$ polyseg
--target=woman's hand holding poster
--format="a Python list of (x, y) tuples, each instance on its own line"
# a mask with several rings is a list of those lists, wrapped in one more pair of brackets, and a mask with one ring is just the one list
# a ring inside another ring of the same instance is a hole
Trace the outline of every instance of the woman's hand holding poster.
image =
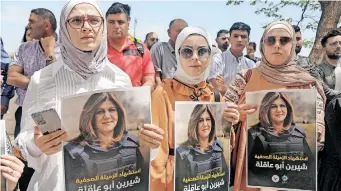
[(316, 99), (316, 90), (282, 90), (278, 91), (263, 91), (246, 93), (246, 104), (257, 104), (258, 108), (255, 112), (247, 116), (248, 135), (247, 154), (247, 184), (251, 187), (265, 187), (274, 188), (273, 190), (293, 189), (298, 190), (316, 190)]
[(68, 141), (64, 143), (64, 157), (66, 190), (75, 191), (87, 191), (91, 190), (112, 191), (120, 190), (125, 191), (148, 190), (149, 182), (149, 148), (138, 138), (139, 129), (143, 128), (145, 124), (151, 124), (150, 103), (150, 92), (148, 88), (131, 88), (122, 90), (109, 90), (97, 92), (92, 92), (64, 98), (62, 101), (62, 127), (69, 134)]
[(224, 109), (227, 105), (227, 103), (215, 103), (193, 102), (176, 102), (175, 109), (175, 140), (176, 156), (175, 160), (176, 164), (175, 177), (175, 191), (193, 191), (197, 190), (202, 191), (208, 190), (217, 191), (228, 191), (229, 187), (230, 141), (230, 134), (231, 124), (224, 117)]

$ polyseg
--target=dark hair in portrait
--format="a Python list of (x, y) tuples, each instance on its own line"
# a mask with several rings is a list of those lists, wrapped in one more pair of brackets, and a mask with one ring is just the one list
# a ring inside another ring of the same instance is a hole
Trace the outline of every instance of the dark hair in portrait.
[(251, 31), (251, 30), (250, 26), (242, 22), (238, 22), (234, 23), (231, 27), (229, 31), (230, 33), (230, 35), (232, 35), (232, 31), (235, 30), (247, 31), (249, 36)]
[(264, 97), (261, 103), (259, 111), (259, 120), (261, 124), (261, 126), (268, 130), (269, 131), (273, 131), (273, 125), (271, 120), (270, 113), (271, 108), (274, 101), (280, 98), (281, 99), (285, 102), (287, 110), (287, 115), (284, 121), (283, 128), (280, 132), (289, 129), (291, 125), (294, 121), (294, 109), (290, 100), (286, 93), (278, 92), (268, 92)]
[(217, 32), (217, 37), (215, 38), (219, 38), (221, 35), (222, 34), (229, 34), (229, 31), (224, 29), (222, 29)]
[(188, 132), (187, 134), (188, 138), (189, 139), (182, 144), (184, 146), (190, 146), (199, 145), (200, 143), (199, 138), (199, 134), (198, 130), (199, 126), (199, 123), (201, 119), (201, 115), (205, 112), (207, 111), (211, 119), (211, 131), (209, 135), (209, 143), (212, 144), (216, 135), (215, 130), (215, 119), (213, 115), (212, 109), (210, 105), (203, 104), (199, 104), (195, 106), (191, 114), (191, 116), (188, 125)]
[(118, 121), (114, 129), (114, 135), (113, 133), (112, 143), (120, 141), (123, 137), (126, 129), (126, 116), (125, 111), (123, 107), (118, 99), (114, 93), (109, 93), (106, 92), (102, 93), (96, 93), (91, 95), (88, 99), (84, 106), (80, 116), (80, 120), (79, 125), (80, 135), (76, 139), (78, 142), (85, 141), (90, 144), (99, 142), (98, 141), (96, 122), (96, 114), (101, 104), (107, 100), (112, 102), (116, 108), (118, 116)]
[(329, 38), (335, 37), (337, 36), (341, 36), (341, 32), (340, 31), (336, 29), (333, 29), (331, 30), (322, 38), (321, 43), (323, 47), (326, 47), (326, 44)]
[(295, 33), (300, 32), (301, 32), (301, 30), (299, 26), (297, 25), (292, 25), (293, 29), (294, 29)]
[(119, 14), (124, 13), (128, 16), (126, 17), (130, 17), (130, 13), (131, 7), (127, 4), (123, 4), (119, 2), (116, 2), (112, 4), (109, 8), (106, 13), (106, 17), (108, 17), (108, 15), (113, 14)]

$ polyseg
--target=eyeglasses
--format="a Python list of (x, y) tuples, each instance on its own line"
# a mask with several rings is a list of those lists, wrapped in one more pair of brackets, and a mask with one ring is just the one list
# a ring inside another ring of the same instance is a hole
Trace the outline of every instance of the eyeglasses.
[[(265, 39), (264, 40), (265, 43), (269, 46), (273, 46), (276, 42), (276, 40), (277, 42), (276, 37), (272, 36), (270, 36)], [(280, 37), (279, 40), (280, 44), (283, 46), (287, 45), (288, 43), (292, 42), (292, 38), (288, 37)]]
[[(209, 47), (201, 47), (196, 50), (198, 58), (201, 59), (207, 59), (210, 55), (211, 51)], [(188, 47), (184, 47), (179, 50), (179, 53), (183, 58), (188, 59), (192, 58), (194, 54), (194, 50), (192, 48)]]
[(157, 38), (150, 38), (150, 40), (154, 42), (154, 41), (158, 42), (160, 40)]
[(341, 47), (341, 41), (336, 41), (334, 42), (329, 43), (330, 46), (337, 46), (338, 43)]
[(299, 41), (303, 38), (300, 37), (296, 37), (296, 41)]
[(89, 25), (94, 28), (101, 26), (101, 25), (103, 22), (103, 18), (98, 16), (92, 16), (90, 17), (86, 17), (88, 18), (82, 17), (76, 17), (68, 19), (67, 21), (71, 27), (75, 29), (79, 29), (83, 27), (85, 22), (88, 22)]

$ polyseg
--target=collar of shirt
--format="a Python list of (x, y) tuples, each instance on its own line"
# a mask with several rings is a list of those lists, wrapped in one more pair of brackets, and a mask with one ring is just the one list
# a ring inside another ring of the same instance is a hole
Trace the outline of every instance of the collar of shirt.
[(174, 55), (175, 55), (175, 50), (172, 46), (170, 42), (170, 41), (169, 39), (168, 43), (167, 43), (169, 48)]
[[(325, 60), (325, 64), (332, 69), (335, 69), (337, 65), (330, 64), (327, 60)], [(339, 61), (339, 63), (340, 63), (340, 62)]]
[(127, 36), (125, 40), (126, 42), (122, 49), (120, 51), (116, 49), (112, 46), (110, 44), (108, 40), (108, 49), (112, 49), (110, 50), (115, 51), (121, 53), (128, 47), (132, 45), (134, 45), (134, 43), (130, 36)]
[(228, 52), (226, 53), (233, 57), (233, 59), (239, 63), (241, 62), (244, 57), (244, 55), (239, 56), (241, 57), (236, 57), (236, 56), (232, 54), (231, 49), (229, 49), (225, 52)]

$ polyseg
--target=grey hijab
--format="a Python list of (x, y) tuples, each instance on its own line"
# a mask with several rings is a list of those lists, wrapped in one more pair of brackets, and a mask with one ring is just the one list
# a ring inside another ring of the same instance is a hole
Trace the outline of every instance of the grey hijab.
[(102, 71), (107, 61), (107, 29), (106, 22), (103, 22), (103, 30), (101, 44), (94, 50), (90, 52), (85, 52), (76, 48), (72, 43), (66, 27), (67, 23), (67, 18), (71, 11), (76, 5), (84, 3), (91, 4), (97, 9), (101, 16), (105, 19), (103, 14), (97, 1), (93, 0), (69, 0), (66, 4), (62, 10), (61, 14), (60, 23), (60, 46), (62, 58), (65, 64), (69, 66), (70, 68), (81, 76), (86, 79), (91, 75)]

